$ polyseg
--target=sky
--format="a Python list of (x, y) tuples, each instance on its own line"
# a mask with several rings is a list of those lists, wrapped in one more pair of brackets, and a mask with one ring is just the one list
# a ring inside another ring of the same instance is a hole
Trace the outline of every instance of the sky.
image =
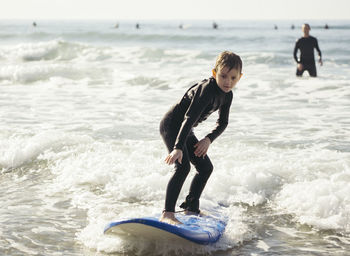
[(344, 19), (350, 19), (350, 0), (171, 0), (65, 0), (0, 0), (0, 19), (28, 19), (32, 20), (49, 19), (85, 19), (122, 20), (126, 19), (135, 20), (164, 19), (184, 20), (189, 19), (202, 19), (213, 20), (236, 19), (285, 19), (289, 20), (304, 19), (317, 19), (321, 20)]

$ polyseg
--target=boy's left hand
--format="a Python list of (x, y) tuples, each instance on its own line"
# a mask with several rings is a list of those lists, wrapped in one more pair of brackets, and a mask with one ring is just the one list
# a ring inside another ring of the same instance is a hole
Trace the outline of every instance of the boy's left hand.
[(194, 145), (195, 149), (194, 154), (198, 157), (202, 157), (204, 158), (207, 153), (209, 147), (211, 143), (210, 139), (207, 137), (205, 137)]

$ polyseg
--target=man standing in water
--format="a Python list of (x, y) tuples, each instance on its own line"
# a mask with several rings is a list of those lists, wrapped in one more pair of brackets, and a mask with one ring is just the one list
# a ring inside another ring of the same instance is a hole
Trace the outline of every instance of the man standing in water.
[[(309, 35), (309, 31), (311, 30), (309, 24), (303, 24), (302, 29), (304, 36), (298, 39), (295, 45), (294, 51), (293, 56), (294, 54), (294, 58), (297, 63), (297, 68), (296, 75), (301, 77), (303, 73), (306, 69), (308, 71), (311, 77), (316, 77), (317, 75), (316, 67), (315, 63), (314, 54), (314, 47), (317, 51), (319, 56), (319, 62), (322, 67), (323, 64), (321, 54), (321, 52), (319, 48), (317, 39), (316, 38)], [(297, 54), (299, 48), (300, 52), (300, 57), (298, 60)]]

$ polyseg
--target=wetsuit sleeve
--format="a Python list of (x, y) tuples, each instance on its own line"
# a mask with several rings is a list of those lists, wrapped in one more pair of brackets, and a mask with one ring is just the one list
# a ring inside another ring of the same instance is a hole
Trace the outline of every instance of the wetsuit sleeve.
[(319, 47), (317, 39), (315, 37), (315, 47), (317, 51), (320, 58), (322, 58), (321, 51)]
[(174, 149), (179, 149), (183, 150), (184, 145), (187, 137), (195, 123), (197, 122), (205, 108), (209, 105), (211, 97), (212, 97), (210, 92), (211, 91), (204, 89), (202, 87), (197, 89), (193, 98), (192, 99), (190, 104), (184, 116), (184, 119), (181, 126), (177, 137), (175, 142)]
[(212, 143), (219, 135), (223, 134), (222, 133), (226, 128), (228, 124), (230, 107), (232, 102), (232, 93), (227, 103), (222, 106), (219, 110), (219, 117), (216, 123), (216, 127), (205, 137), (208, 137)]
[(296, 62), (299, 63), (301, 62), (298, 60), (297, 54), (299, 47), (299, 39), (295, 44), (293, 55)]

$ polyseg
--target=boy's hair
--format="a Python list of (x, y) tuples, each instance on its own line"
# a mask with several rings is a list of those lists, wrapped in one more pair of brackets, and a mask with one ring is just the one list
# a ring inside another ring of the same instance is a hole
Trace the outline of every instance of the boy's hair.
[(227, 68), (230, 70), (234, 68), (242, 72), (242, 65), (243, 67), (242, 61), (240, 57), (234, 53), (229, 51), (225, 51), (221, 53), (220, 53), (217, 58), (214, 70), (217, 72), (219, 67), (220, 68), (223, 69), (223, 68)]

